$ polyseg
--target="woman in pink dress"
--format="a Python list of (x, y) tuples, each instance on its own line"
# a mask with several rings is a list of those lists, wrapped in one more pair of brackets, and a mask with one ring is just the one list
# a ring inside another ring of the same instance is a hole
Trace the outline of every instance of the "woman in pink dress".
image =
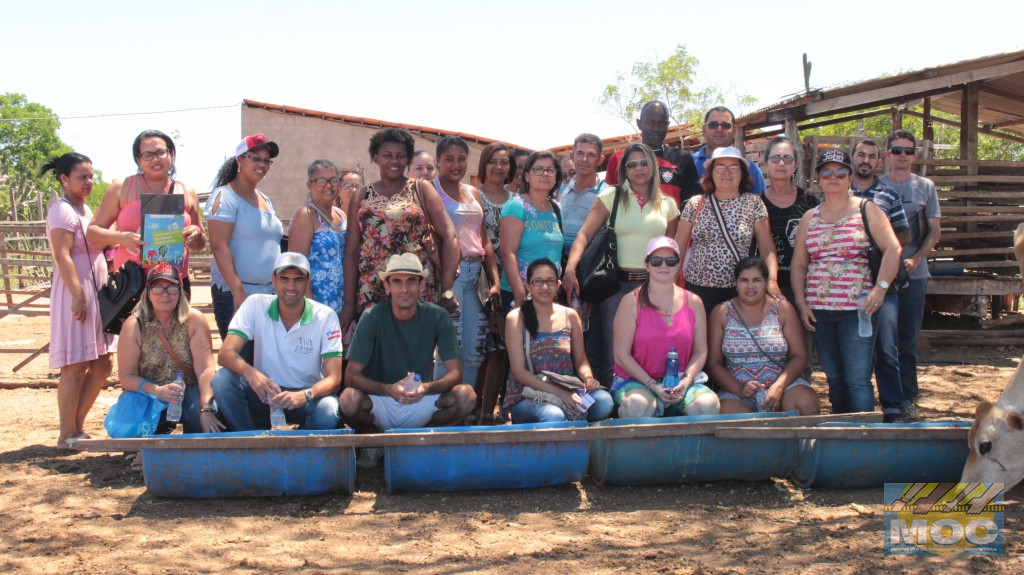
[(58, 385), (58, 404), (60, 423), (58, 449), (69, 450), (78, 439), (89, 439), (83, 428), (85, 419), (112, 370), (112, 355), (116, 350), (116, 336), (104, 334), (96, 292), (107, 280), (107, 270), (102, 244), (86, 242), (86, 232), (93, 214), (85, 202), (93, 188), (93, 173), (91, 160), (82, 154), (68, 153), (44, 163), (42, 173), (53, 170), (63, 189), (63, 197), (48, 210), (46, 229), (50, 242), (54, 268), (51, 286), (51, 325), (49, 359), (50, 368), (62, 370)]

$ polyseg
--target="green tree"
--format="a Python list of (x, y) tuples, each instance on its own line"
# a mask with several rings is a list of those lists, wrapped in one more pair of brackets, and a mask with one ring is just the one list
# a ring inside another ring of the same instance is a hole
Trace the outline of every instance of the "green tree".
[(732, 89), (725, 91), (713, 86), (705, 86), (697, 81), (695, 74), (700, 61), (687, 52), (685, 45), (679, 43), (670, 57), (657, 62), (634, 62), (629, 78), (618, 74), (614, 83), (605, 87), (598, 101), (610, 114), (620, 118), (633, 129), (641, 107), (647, 101), (660, 100), (668, 106), (674, 123), (689, 123), (696, 126), (701, 125), (706, 110), (717, 105), (726, 105), (740, 116), (757, 102), (755, 97), (748, 95), (738, 94)]

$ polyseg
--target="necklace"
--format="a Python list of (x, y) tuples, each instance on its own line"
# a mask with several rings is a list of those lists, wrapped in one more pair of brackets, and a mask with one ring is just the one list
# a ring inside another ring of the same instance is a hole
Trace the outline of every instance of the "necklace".
[[(147, 179), (144, 174), (139, 174), (142, 178), (143, 183), (146, 189), (147, 193), (152, 194), (153, 193), (150, 187)], [(168, 191), (173, 192), (173, 181), (168, 178), (168, 182), (172, 185), (165, 184), (165, 190), (161, 193), (167, 194)], [(169, 191), (168, 188), (172, 188)]]

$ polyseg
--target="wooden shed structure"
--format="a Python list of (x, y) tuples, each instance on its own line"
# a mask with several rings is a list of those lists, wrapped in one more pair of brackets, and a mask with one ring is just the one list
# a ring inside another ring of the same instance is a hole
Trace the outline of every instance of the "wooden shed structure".
[[(847, 138), (800, 137), (803, 130), (880, 115), (890, 115), (892, 129), (899, 129), (907, 115), (923, 118), (924, 134), (918, 134), (921, 152), (914, 170), (937, 183), (942, 213), (942, 238), (928, 261), (934, 276), (929, 283), (929, 308), (987, 317), (990, 311), (994, 322), (1013, 323), (1013, 319), (997, 320), (1004, 310), (1016, 307), (1017, 298), (1024, 289), (1012, 251), (1012, 232), (1024, 218), (1024, 162), (982, 160), (978, 154), (978, 134), (984, 134), (1024, 145), (1024, 50), (928, 68), (829, 89), (815, 89), (738, 118), (737, 144), (743, 147), (750, 158), (759, 160), (766, 139), (781, 133), (804, 143), (798, 176), (806, 183), (812, 160), (823, 147), (848, 147), (863, 137), (852, 134)], [(958, 159), (935, 159), (931, 153), (934, 123), (948, 124), (960, 129), (960, 147)], [(1010, 338), (1000, 337), (999, 343), (1024, 343), (1024, 330)], [(937, 110), (960, 118), (955, 120), (932, 115)], [(929, 334), (939, 340), (951, 334)]]

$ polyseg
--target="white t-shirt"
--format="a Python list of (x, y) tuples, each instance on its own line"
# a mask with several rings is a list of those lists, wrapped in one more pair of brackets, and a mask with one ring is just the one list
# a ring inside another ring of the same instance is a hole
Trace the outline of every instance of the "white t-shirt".
[(280, 387), (292, 389), (303, 389), (311, 387), (323, 377), (322, 359), (342, 356), (342, 348), (340, 326), (337, 314), (329, 307), (305, 298), (305, 307), (299, 322), (287, 331), (280, 319), (277, 296), (263, 294), (255, 294), (247, 297), (230, 322), (228, 332), (247, 340), (255, 340), (255, 368), (271, 379)]

